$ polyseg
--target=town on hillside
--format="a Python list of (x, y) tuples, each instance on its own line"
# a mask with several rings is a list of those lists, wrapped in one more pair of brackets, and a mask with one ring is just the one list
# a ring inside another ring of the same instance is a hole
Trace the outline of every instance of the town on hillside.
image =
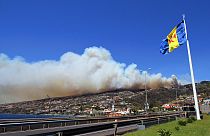
[[(91, 94), (79, 96), (71, 97), (73, 96), (60, 97), (52, 98), (48, 96), (47, 98), (39, 100), (20, 102), (16, 103), (2, 104), (0, 106), (0, 113), (32, 114), (36, 114), (65, 115), (79, 117), (105, 116), (109, 117), (118, 116), (122, 116), (138, 114), (143, 114), (147, 111), (148, 112), (171, 111), (181, 111), (183, 106), (190, 105), (194, 105), (194, 102), (191, 84), (185, 85), (174, 88), (166, 89), (168, 88), (151, 89), (147, 90), (149, 107), (145, 110), (145, 90), (124, 89), (120, 89), (106, 92), (97, 94)], [(204, 81), (196, 85), (198, 93), (198, 98), (200, 110), (205, 113), (210, 113), (210, 82)]]

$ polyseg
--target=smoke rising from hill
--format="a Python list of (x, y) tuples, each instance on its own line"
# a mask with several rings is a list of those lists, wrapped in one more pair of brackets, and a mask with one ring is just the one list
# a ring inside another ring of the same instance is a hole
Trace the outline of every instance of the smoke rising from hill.
[[(27, 63), (24, 59), (20, 57), (16, 57), (12, 59), (4, 54), (0, 54), (0, 83), (1, 103), (5, 101), (10, 102), (26, 100), (38, 99), (46, 97), (46, 95), (52, 96), (61, 96), (78, 95), (90, 93), (96, 93), (110, 90), (114, 89), (125, 88), (133, 88), (144, 89), (145, 71), (141, 72), (137, 69), (137, 65), (133, 64), (126, 66), (125, 64), (117, 62), (113, 59), (109, 51), (101, 47), (91, 47), (86, 49), (82, 55), (76, 54), (72, 52), (68, 52), (62, 55), (58, 61), (54, 60), (45, 60), (32, 63)], [(170, 78), (163, 77), (160, 73), (156, 74), (147, 74), (147, 88), (169, 87), (173, 84), (178, 82), (174, 76)]]

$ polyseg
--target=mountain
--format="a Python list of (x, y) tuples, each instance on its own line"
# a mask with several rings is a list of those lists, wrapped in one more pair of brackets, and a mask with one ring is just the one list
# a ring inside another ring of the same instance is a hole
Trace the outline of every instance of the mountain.
[[(120, 109), (125, 110), (129, 108), (135, 110), (144, 109), (145, 97), (145, 90), (139, 89), (116, 89), (118, 90), (113, 90), (102, 93), (85, 95), (72, 97), (73, 96), (59, 97), (42, 99), (38, 100), (21, 102), (16, 103), (0, 104), (0, 113), (6, 113), (37, 114), (66, 114), (64, 115), (73, 114), (89, 114), (91, 110), (101, 111), (105, 109), (111, 110), (112, 104), (114, 103), (116, 109)], [(181, 85), (175, 88), (171, 88), (169, 89), (165, 88), (161, 88), (152, 90), (148, 90), (148, 102), (150, 105), (150, 107), (158, 107), (164, 104), (172, 101), (176, 99), (176, 92), (178, 96), (188, 96), (193, 94), (192, 85), (188, 84), (189, 85)], [(210, 96), (210, 81), (203, 81), (196, 84), (198, 94), (205, 98)]]

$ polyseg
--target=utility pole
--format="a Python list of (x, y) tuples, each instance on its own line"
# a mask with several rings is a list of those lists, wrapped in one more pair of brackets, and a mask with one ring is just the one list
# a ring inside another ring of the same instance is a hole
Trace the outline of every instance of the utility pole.
[(145, 105), (144, 103), (146, 114), (149, 108), (148, 98), (148, 94), (147, 85), (146, 86), (147, 82), (147, 79), (146, 81), (147, 76), (147, 72), (148, 71), (152, 69), (150, 68), (149, 67), (146, 72), (145, 70), (145, 73), (144, 74), (145, 78), (144, 83), (145, 95), (146, 93), (145, 98)]
[(49, 98), (49, 108), (48, 111), (50, 115), (51, 109), (51, 99), (49, 95), (47, 93), (47, 98)]

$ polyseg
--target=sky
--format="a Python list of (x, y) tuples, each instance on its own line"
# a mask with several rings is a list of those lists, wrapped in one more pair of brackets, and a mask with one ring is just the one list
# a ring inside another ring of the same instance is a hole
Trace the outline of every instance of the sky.
[(174, 74), (179, 78), (190, 80), (190, 73), (186, 45), (183, 45), (170, 54), (166, 55), (160, 54), (159, 50), (161, 42), (173, 28), (177, 24), (181, 21), (183, 13), (186, 17), (188, 36), (190, 44), (194, 69), (195, 77), (195, 81), (210, 80), (209, 74), (210, 64), (209, 60), (210, 56), (210, 48), (208, 47), (210, 42), (209, 34), (210, 30), (210, 7), (209, 9), (210, 2), (207, 0), (198, 1), (192, 0), (176, 0), (176, 2), (167, 0), (77, 0), (62, 0), (64, 1), (55, 0), (0, 0), (0, 52), (5, 54), (12, 58), (16, 56), (22, 56), (28, 62), (34, 62), (42, 60), (59, 60), (60, 56), (66, 52), (74, 52), (78, 54), (82, 54), (85, 48), (94, 46), (106, 48), (111, 54), (116, 61), (124, 63), (128, 65), (133, 63), (137, 64), (139, 69), (146, 70), (151, 67), (150, 73), (161, 73), (165, 76), (168, 77)]

